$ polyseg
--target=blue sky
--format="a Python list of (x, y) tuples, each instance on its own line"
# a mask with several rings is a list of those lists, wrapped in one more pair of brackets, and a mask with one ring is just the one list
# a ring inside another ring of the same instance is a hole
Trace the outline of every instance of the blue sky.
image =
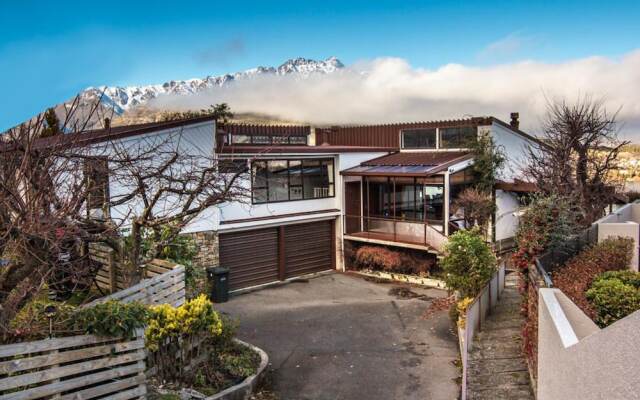
[(595, 1), (534, 2), (528, 1), (445, 2), (383, 1), (282, 1), (272, 2), (162, 1), (146, 2), (14, 1), (2, 0), (0, 7), (0, 81), (5, 94), (0, 122), (0, 130), (18, 123), (49, 106), (68, 99), (87, 86), (159, 83), (168, 80), (215, 75), (263, 65), (277, 65), (290, 57), (325, 58), (334, 54), (346, 64), (382, 57), (404, 58), (412, 67), (433, 69), (449, 63), (482, 66), (526, 60), (554, 63), (596, 55), (615, 58), (640, 47), (640, 1), (605, 2)]

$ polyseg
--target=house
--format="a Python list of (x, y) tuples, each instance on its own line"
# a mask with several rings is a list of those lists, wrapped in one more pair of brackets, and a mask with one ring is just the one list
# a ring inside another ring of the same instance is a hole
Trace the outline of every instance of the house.
[[(220, 265), (230, 269), (230, 288), (236, 290), (332, 269), (344, 270), (344, 250), (365, 243), (380, 244), (436, 257), (440, 256), (448, 236), (461, 227), (462, 210), (454, 210), (452, 205), (461, 191), (474, 182), (469, 169), (474, 161), (469, 149), (463, 145), (479, 135), (489, 135), (507, 156), (508, 160), (495, 191), (496, 212), (491, 225), (492, 241), (499, 242), (512, 239), (516, 230), (519, 193), (533, 190), (532, 185), (521, 180), (527, 147), (537, 143), (537, 139), (519, 130), (518, 113), (513, 113), (509, 124), (491, 116), (454, 120), (381, 125), (320, 128), (306, 126), (280, 126), (219, 124), (207, 117), (176, 121), (117, 127), (85, 134), (87, 146), (107, 140), (139, 141), (148, 136), (167, 137), (178, 130), (190, 150), (213, 156), (223, 163), (246, 165), (248, 172), (241, 182), (251, 194), (247, 201), (230, 202), (204, 212), (183, 231), (195, 237), (198, 248), (197, 263), (205, 266)], [(109, 192), (114, 193), (120, 189), (110, 182)]]

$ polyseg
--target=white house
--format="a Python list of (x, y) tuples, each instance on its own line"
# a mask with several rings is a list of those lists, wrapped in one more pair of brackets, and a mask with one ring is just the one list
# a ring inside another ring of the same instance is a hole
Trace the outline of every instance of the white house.
[[(206, 265), (221, 265), (230, 269), (230, 287), (235, 290), (331, 269), (344, 269), (344, 248), (363, 243), (374, 243), (438, 256), (451, 233), (460, 227), (461, 210), (453, 210), (452, 204), (461, 191), (474, 182), (469, 169), (474, 159), (463, 143), (482, 134), (490, 135), (496, 145), (503, 149), (509, 159), (495, 191), (496, 213), (492, 225), (493, 241), (504, 241), (513, 237), (517, 223), (518, 193), (532, 190), (531, 185), (520, 180), (527, 147), (536, 144), (537, 140), (518, 129), (518, 116), (514, 113), (509, 124), (492, 117), (388, 125), (317, 128), (306, 126), (272, 126), (229, 124), (217, 126), (213, 118), (203, 118), (111, 128), (87, 134), (87, 144), (109, 140), (124, 143), (150, 137), (170, 136), (179, 130), (183, 150), (215, 157), (221, 161), (247, 165), (248, 172), (242, 183), (252, 193), (249, 201), (227, 203), (203, 213), (183, 232), (195, 235), (200, 251), (197, 262)], [(110, 193), (123, 190), (110, 181)], [(118, 209), (110, 211), (117, 216)]]

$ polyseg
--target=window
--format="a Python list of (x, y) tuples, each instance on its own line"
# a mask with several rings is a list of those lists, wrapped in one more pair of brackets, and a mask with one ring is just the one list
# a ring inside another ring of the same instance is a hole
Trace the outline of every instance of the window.
[(441, 221), (443, 217), (444, 203), (444, 189), (442, 177), (424, 178), (403, 178), (399, 177), (391, 178), (365, 177), (364, 196), (365, 200), (364, 209), (365, 215), (372, 217), (395, 219), (407, 221)]
[(87, 160), (84, 166), (87, 188), (88, 197), (87, 200), (87, 207), (91, 216), (96, 217), (104, 216), (101, 213), (96, 213), (91, 210), (105, 211), (105, 206), (108, 200), (109, 192), (109, 182), (108, 159), (98, 158), (97, 159)]
[(228, 174), (246, 172), (248, 169), (248, 163), (247, 159), (238, 159), (220, 158), (218, 161), (218, 168), (219, 172), (224, 173), (230, 173)]
[(253, 135), (239, 134), (231, 134), (231, 143), (235, 145), (286, 145), (307, 145), (307, 135), (298, 135), (294, 136), (262, 134)]
[(477, 138), (477, 127), (468, 126), (465, 127), (439, 128), (440, 136), (440, 148), (465, 148), (470, 147), (470, 142)]
[(418, 129), (402, 130), (402, 147), (406, 149), (436, 149), (436, 138), (437, 132), (435, 128), (430, 129)]
[(303, 159), (299, 160), (269, 160), (253, 161), (252, 166), (252, 200), (254, 204), (330, 197), (334, 197), (334, 165), (332, 159)]

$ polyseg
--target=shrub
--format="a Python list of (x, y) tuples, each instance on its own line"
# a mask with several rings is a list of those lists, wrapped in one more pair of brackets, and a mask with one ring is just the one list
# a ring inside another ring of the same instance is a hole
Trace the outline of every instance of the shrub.
[(605, 272), (597, 276), (594, 280), (592, 286), (601, 281), (615, 279), (619, 280), (623, 283), (634, 287), (640, 289), (640, 273), (630, 270), (623, 270), (619, 271), (611, 271)]
[(597, 316), (591, 303), (586, 299), (585, 294), (596, 277), (604, 272), (622, 270), (626, 269), (630, 260), (633, 241), (627, 238), (609, 238), (586, 249), (570, 260), (553, 275), (554, 286), (560, 289), (593, 320)]
[(496, 258), (489, 247), (484, 241), (478, 229), (476, 228), (469, 230), (463, 230), (451, 235), (445, 249), (445, 256), (441, 263), (444, 273), (444, 279), (448, 288), (458, 291), (462, 297), (475, 297), (490, 278), (496, 270)]
[[(622, 280), (614, 276), (609, 275), (609, 277), (600, 277), (596, 279), (591, 287), (586, 293), (586, 297), (593, 306), (596, 313), (595, 321), (600, 327), (605, 327), (622, 318), (640, 309), (640, 291), (637, 286), (626, 283)], [(634, 273), (636, 276), (631, 279), (637, 283), (640, 279), (640, 274)], [(629, 278), (628, 274), (624, 274), (623, 278)]]
[[(25, 305), (18, 313), (10, 323), (10, 331), (11, 341), (24, 340), (38, 340), (48, 337), (51, 329), (52, 335), (57, 336), (67, 334), (72, 332), (72, 313), (76, 308), (61, 302), (53, 302), (40, 298), (36, 298)], [(51, 326), (50, 321), (45, 310), (49, 306), (55, 307), (55, 312), (51, 320)]]
[(358, 267), (391, 272), (424, 275), (428, 273), (433, 264), (432, 260), (420, 258), (412, 254), (408, 251), (397, 251), (381, 246), (361, 246), (355, 253), (355, 262)]
[(148, 309), (140, 303), (135, 302), (131, 303), (124, 303), (114, 300), (110, 300), (89, 308), (81, 309), (73, 315), (74, 327), (87, 333), (103, 336), (126, 337), (134, 337), (136, 329), (144, 327), (149, 315)]
[(157, 373), (160, 378), (169, 381), (184, 381), (189, 378), (190, 370), (198, 369), (196, 363), (202, 363), (198, 355), (214, 344), (217, 337), (224, 333), (222, 320), (214, 309), (212, 302), (207, 299), (205, 295), (201, 295), (192, 300), (188, 300), (181, 307), (173, 307), (166, 304), (151, 307), (151, 313), (145, 333), (146, 346), (150, 351), (150, 361), (157, 369)]
[(200, 334), (214, 337), (222, 334), (222, 321), (213, 307), (213, 303), (207, 299), (205, 295), (201, 295), (194, 299), (186, 301), (183, 305), (177, 308), (167, 304), (160, 305), (151, 307), (151, 312), (148, 321), (148, 326), (145, 332), (147, 346), (150, 350), (155, 351), (159, 349), (159, 345), (166, 339), (176, 339), (184, 336)]

